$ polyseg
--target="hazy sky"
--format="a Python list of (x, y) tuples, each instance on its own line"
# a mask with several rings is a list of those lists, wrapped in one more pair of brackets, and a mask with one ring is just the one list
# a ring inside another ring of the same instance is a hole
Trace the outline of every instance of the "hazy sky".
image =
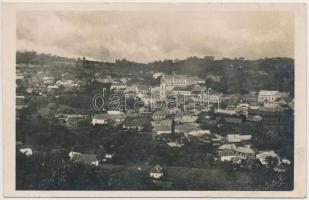
[(195, 12), (165, 11), (158, 12), (128, 11), (94, 11), (74, 12), (39, 11), (35, 12), (17, 12), (17, 50), (34, 50), (40, 52), (72, 57), (83, 56), (103, 61), (113, 61), (120, 58), (126, 58), (133, 61), (147, 62), (162, 59), (181, 59), (191, 56), (203, 57), (209, 55), (219, 58), (224, 57), (244, 57), (249, 59), (281, 56), (294, 57), (294, 19), (292, 13), (284, 12), (208, 12), (199, 11)]

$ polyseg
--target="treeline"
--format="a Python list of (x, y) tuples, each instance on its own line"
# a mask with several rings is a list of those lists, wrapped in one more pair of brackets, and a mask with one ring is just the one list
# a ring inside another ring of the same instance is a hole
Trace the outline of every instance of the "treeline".
[(190, 57), (183, 60), (163, 60), (147, 63), (140, 63), (129, 61), (125, 59), (117, 60), (113, 63), (109, 62), (87, 61), (82, 66), (80, 58), (78, 60), (45, 54), (35, 54), (34, 58), (29, 60), (27, 56), (30, 52), (17, 52), (17, 63), (26, 63), (36, 64), (44, 62), (48, 63), (48, 61), (67, 61), (76, 62), (76, 71), (87, 76), (87, 74), (92, 74), (96, 72), (105, 72), (107, 71), (120, 73), (120, 75), (137, 74), (142, 76), (148, 73), (159, 72), (163, 72), (166, 74), (185, 74), (198, 76), (206, 81), (206, 86), (224, 93), (235, 93), (244, 94), (250, 91), (256, 91), (264, 89), (273, 90), (277, 90), (289, 92), (292, 97), (294, 96), (294, 59), (282, 57), (272, 58), (266, 58), (254, 60), (247, 60), (243, 58), (233, 58), (235, 59), (224, 58), (219, 60), (209, 59), (209, 57), (200, 58), (196, 57)]
[(50, 62), (76, 62), (76, 59), (72, 58), (68, 58), (54, 55), (42, 53), (38, 53), (35, 51), (17, 51), (16, 54), (16, 64), (25, 64), (30, 65), (28, 64), (42, 65), (42, 66)]
[(242, 58), (214, 60), (206, 58), (191, 57), (183, 60), (168, 60), (158, 61), (146, 64), (133, 62), (125, 60), (119, 60), (114, 63), (88, 63), (88, 67), (92, 67), (96, 71), (104, 70), (108, 71), (117, 72), (121, 75), (124, 74), (139, 74), (139, 76), (144, 76), (148, 73), (155, 72), (162, 72), (166, 74), (185, 74), (198, 76), (206, 81), (206, 86), (218, 91), (225, 93), (232, 93), (245, 94), (251, 91), (258, 91), (263, 89), (284, 91), (285, 92), (289, 92), (292, 98), (294, 95), (294, 60), (290, 58), (266, 58), (254, 60), (246, 60)]

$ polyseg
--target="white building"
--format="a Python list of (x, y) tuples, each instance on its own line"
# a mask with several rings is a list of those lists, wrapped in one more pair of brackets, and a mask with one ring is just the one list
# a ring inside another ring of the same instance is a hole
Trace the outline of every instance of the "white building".
[(268, 150), (270, 151), (260, 151), (259, 154), (256, 155), (256, 158), (259, 160), (262, 165), (266, 165), (268, 164), (267, 159), (268, 158), (274, 158), (280, 160), (279, 156), (272, 150)]
[(164, 74), (162, 73), (154, 73), (153, 76), (154, 79), (156, 79), (162, 76)]
[(202, 79), (196, 76), (180, 75), (163, 75), (161, 79), (161, 83), (165, 83), (167, 85), (182, 86), (186, 86), (198, 84), (205, 84), (205, 81)]
[(29, 147), (25, 147), (23, 148), (19, 148), (19, 151), (24, 154), (24, 155), (29, 156), (33, 155), (33, 152), (31, 148)]
[(117, 90), (115, 91), (122, 90), (126, 90), (127, 89), (127, 85), (123, 84), (115, 84), (110, 86), (112, 87), (109, 89), (113, 90)]
[(278, 97), (279, 99), (280, 95), (279, 91), (262, 90), (261, 90), (258, 95), (258, 101), (259, 103), (270, 102), (274, 102)]
[(228, 134), (226, 138), (229, 143), (238, 143), (243, 141), (247, 141), (251, 139), (252, 137), (251, 135), (247, 135), (233, 134)]
[(123, 122), (126, 116), (125, 114), (121, 112), (118, 114), (117, 115), (118, 111), (114, 111), (115, 113), (111, 112), (114, 114), (106, 113), (108, 114), (95, 114), (93, 117), (91, 122), (93, 126), (98, 125), (108, 124), (110, 120), (111, 121), (115, 123), (119, 123)]
[(174, 87), (185, 87), (198, 84), (205, 84), (205, 81), (202, 79), (196, 76), (180, 75), (164, 75), (161, 77), (160, 94), (161, 99), (165, 99), (166, 97), (166, 92), (170, 91), (174, 89)]
[(150, 177), (156, 179), (160, 179), (163, 175), (163, 168), (159, 165), (157, 165), (151, 169), (149, 173)]
[(71, 151), (69, 154), (69, 155), (71, 161), (74, 156), (75, 155), (80, 154), (82, 153), (76, 152)]

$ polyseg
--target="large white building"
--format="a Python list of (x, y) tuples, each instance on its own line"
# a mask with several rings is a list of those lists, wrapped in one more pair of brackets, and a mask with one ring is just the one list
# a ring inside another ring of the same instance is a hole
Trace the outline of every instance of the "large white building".
[(205, 84), (205, 80), (202, 79), (196, 76), (180, 75), (163, 75), (161, 79), (161, 84), (164, 83), (167, 85), (180, 86), (186, 86), (198, 84)]
[(259, 103), (270, 102), (275, 102), (276, 99), (280, 97), (280, 92), (278, 91), (262, 90), (261, 90), (258, 95), (258, 101)]
[(161, 99), (165, 99), (166, 97), (166, 92), (169, 91), (173, 90), (176, 87), (185, 87), (200, 84), (205, 84), (205, 80), (202, 79), (196, 76), (180, 75), (162, 75), (160, 89), (160, 95)]

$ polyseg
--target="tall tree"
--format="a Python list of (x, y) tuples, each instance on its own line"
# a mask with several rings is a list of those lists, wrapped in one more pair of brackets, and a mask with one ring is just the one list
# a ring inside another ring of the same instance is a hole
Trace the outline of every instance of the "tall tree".
[(29, 71), (29, 65), (35, 57), (37, 53), (34, 51), (28, 51), (24, 52), (24, 57), (23, 55), (24, 61), (25, 65), (26, 63), (27, 71)]

